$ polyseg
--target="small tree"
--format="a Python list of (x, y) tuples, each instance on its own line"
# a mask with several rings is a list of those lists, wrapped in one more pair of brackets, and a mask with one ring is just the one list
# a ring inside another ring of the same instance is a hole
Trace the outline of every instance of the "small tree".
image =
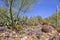
[[(17, 20), (16, 23), (19, 19), (19, 14), (20, 16), (21, 12), (26, 13), (24, 12), (28, 11), (29, 7), (30, 9), (32, 4), (33, 5), (34, 2), (36, 2), (36, 0), (1, 0), (0, 1), (3, 1), (5, 4), (8, 11), (6, 12), (10, 13), (10, 17), (12, 28), (14, 28), (14, 24), (15, 26), (14, 21), (15, 20)], [(18, 10), (17, 11), (19, 12), (16, 12), (16, 19), (14, 19), (13, 14), (12, 8), (13, 9), (16, 11), (15, 9), (17, 8)]]

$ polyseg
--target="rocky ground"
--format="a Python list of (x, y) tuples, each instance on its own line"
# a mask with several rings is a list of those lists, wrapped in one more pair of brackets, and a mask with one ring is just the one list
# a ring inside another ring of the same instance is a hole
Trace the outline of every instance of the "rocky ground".
[[(52, 26), (50, 26), (51, 28), (48, 29), (48, 28), (47, 29), (43, 29), (43, 26), (42, 25), (32, 26), (32, 29), (27, 30), (29, 29), (21, 30), (21, 31), (17, 32), (16, 31), (11, 31), (11, 30), (7, 29), (4, 31), (3, 32), (1, 31), (2, 29), (0, 30), (0, 40), (60, 40), (60, 37), (59, 34), (56, 29), (55, 29)], [(46, 27), (45, 27), (46, 28)], [(50, 30), (51, 29), (51, 30)], [(50, 31), (49, 30), (50, 30)]]

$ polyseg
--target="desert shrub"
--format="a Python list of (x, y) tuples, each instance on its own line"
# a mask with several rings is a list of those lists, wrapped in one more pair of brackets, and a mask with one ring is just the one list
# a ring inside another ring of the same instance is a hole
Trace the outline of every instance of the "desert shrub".
[(60, 28), (57, 28), (57, 31), (60, 32)]
[(17, 25), (16, 28), (18, 30), (22, 30), (23, 29), (22, 25)]

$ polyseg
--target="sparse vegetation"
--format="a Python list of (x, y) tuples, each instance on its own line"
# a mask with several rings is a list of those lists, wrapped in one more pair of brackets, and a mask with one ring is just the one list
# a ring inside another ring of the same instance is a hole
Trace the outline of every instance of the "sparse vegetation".
[[(4, 3), (4, 7), (2, 7), (0, 6), (0, 40), (12, 40), (13, 39), (15, 40), (17, 38), (17, 40), (20, 40), (21, 39), (21, 40), (25, 38), (27, 38), (28, 40), (31, 40), (32, 39), (32, 40), (35, 39), (35, 40), (45, 40), (46, 39), (46, 40), (53, 40), (56, 39), (56, 40), (60, 40), (60, 35), (59, 34), (60, 33), (60, 11), (58, 9), (56, 10), (57, 11), (50, 16), (46, 18), (43, 18), (41, 16), (33, 16), (29, 18), (28, 16), (25, 15), (26, 12), (28, 12), (32, 8), (32, 6), (34, 6), (35, 3), (37, 3), (39, 0), (0, 0), (1, 1)], [(4, 37), (2, 38), (2, 37)], [(6, 39), (6, 38), (8, 38)], [(23, 36), (23, 37), (22, 36)], [(5, 39), (4, 39), (5, 38)]]

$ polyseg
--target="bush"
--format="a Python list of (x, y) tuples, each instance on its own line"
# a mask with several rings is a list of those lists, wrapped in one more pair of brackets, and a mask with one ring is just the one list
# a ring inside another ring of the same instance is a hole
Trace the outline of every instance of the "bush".
[(18, 30), (22, 30), (23, 29), (22, 25), (17, 25), (16, 28)]
[(60, 32), (60, 28), (57, 28), (57, 31)]

